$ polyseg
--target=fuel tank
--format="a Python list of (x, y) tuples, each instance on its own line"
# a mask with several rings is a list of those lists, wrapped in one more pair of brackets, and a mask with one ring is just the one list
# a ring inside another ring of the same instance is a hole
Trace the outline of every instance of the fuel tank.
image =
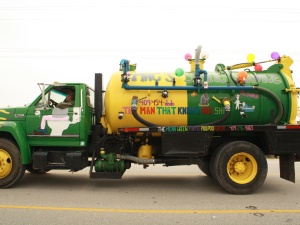
[[(179, 126), (213, 124), (219, 123), (223, 125), (250, 125), (279, 124), (291, 124), (295, 123), (297, 110), (297, 92), (293, 91), (295, 88), (291, 73), (289, 69), (291, 59), (284, 55), (279, 62), (262, 71), (255, 71), (248, 68), (240, 71), (229, 70), (222, 64), (217, 65), (215, 71), (207, 72), (200, 74), (199, 76), (195, 75), (195, 71), (187, 72), (180, 76), (176, 76), (175, 73), (141, 73), (134, 71), (130, 71), (125, 75), (129, 77), (127, 80), (121, 79), (125, 72), (119, 71), (113, 74), (107, 86), (104, 100), (106, 125), (112, 133), (116, 133), (118, 128), (133, 127), (145, 127), (146, 125), (135, 118), (132, 111), (134, 108), (139, 117), (153, 125), (162, 126)], [(240, 83), (241, 71), (246, 76)], [(221, 119), (228, 114), (224, 120)]]

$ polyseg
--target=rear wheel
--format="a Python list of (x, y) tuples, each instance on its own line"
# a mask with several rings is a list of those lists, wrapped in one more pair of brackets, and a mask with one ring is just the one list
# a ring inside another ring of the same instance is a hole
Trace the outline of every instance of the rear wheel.
[(25, 172), (25, 166), (23, 166), (21, 160), (21, 156), (18, 148), (11, 142), (6, 139), (0, 139), (0, 188), (6, 188), (11, 186), (16, 183), (16, 182), (22, 178)]
[(214, 152), (210, 166), (212, 175), (215, 180), (227, 191), (234, 194), (248, 194), (253, 192), (259, 188), (264, 182), (266, 178), (267, 174), (267, 163), (266, 158), (262, 151), (255, 145), (251, 143), (243, 141), (235, 141), (223, 145)]

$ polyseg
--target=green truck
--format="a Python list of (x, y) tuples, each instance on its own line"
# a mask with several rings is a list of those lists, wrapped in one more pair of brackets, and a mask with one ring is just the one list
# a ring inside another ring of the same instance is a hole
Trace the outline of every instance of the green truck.
[[(279, 157), (281, 177), (295, 183), (295, 164), (300, 158), (300, 125), (296, 124), (298, 88), (294, 84), (290, 67), (293, 61), (289, 56), (283, 56), (274, 60), (274, 64), (265, 70), (250, 70), (256, 63), (245, 63), (227, 67), (219, 63), (211, 73), (204, 70), (203, 65), (206, 59), (198, 57), (202, 47), (197, 47), (195, 54), (195, 59), (187, 58), (191, 66), (191, 72), (159, 73), (136, 73), (136, 65), (130, 64), (128, 60), (120, 60), (120, 70), (113, 74), (106, 88), (103, 88), (102, 73), (95, 74), (95, 86), (91, 87), (82, 83), (56, 83), (48, 85), (39, 82), (41, 94), (27, 106), (21, 107), (0, 109), (0, 188), (7, 188), (16, 184), (23, 176), (25, 172), (44, 174), (52, 170), (66, 170), (75, 172), (88, 167), (90, 179), (120, 179), (133, 162), (146, 168), (153, 164), (163, 164), (167, 166), (198, 165), (200, 170), (228, 192), (235, 194), (248, 194), (257, 190), (264, 182), (267, 175), (267, 155)], [(71, 92), (72, 100), (71, 104), (60, 107), (60, 102), (65, 102)], [(241, 73), (237, 69), (246, 68)]]

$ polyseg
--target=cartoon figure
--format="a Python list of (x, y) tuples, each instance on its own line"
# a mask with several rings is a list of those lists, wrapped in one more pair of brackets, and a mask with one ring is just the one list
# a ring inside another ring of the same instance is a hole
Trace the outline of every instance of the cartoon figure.
[(255, 108), (255, 106), (251, 106), (253, 107), (247, 105), (244, 101), (242, 104), (242, 107), (240, 108), (242, 111), (249, 112), (254, 112)]
[(238, 93), (236, 96), (236, 101), (234, 102), (236, 106), (235, 109), (238, 110), (240, 109), (240, 103), (241, 105), (240, 100), (240, 96)]
[(62, 109), (58, 108), (54, 108), (52, 114), (53, 115), (46, 115), (42, 117), (40, 128), (36, 131), (34, 131), (34, 134), (38, 135), (42, 135), (47, 133), (46, 126), (47, 123), (51, 130), (50, 136), (62, 136), (62, 132), (68, 128), (70, 124), (74, 124), (80, 122), (81, 108), (82, 107), (74, 107), (73, 110), (73, 116), (72, 121), (70, 121), (70, 117), (68, 113), (68, 108)]
[(247, 117), (246, 112), (254, 112), (255, 108), (255, 106), (249, 107), (251, 106), (248, 106), (244, 101), (242, 104), (242, 107), (240, 107), (240, 113), (243, 118), (246, 118)]
[(209, 97), (207, 93), (205, 93), (201, 95), (201, 97), (200, 101), (199, 106), (208, 106), (209, 104), (208, 103)]

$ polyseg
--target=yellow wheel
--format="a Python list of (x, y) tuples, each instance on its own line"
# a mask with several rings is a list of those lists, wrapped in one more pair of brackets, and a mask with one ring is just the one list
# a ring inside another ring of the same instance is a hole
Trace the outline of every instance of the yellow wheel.
[(213, 153), (210, 164), (210, 169), (212, 176), (224, 189), (230, 193), (237, 194), (248, 194), (253, 192), (259, 188), (264, 182), (266, 178), (267, 174), (267, 163), (266, 158), (263, 152), (255, 145), (249, 142), (243, 141), (231, 141), (233, 142), (226, 143), (222, 145), (217, 149)]
[(10, 172), (12, 168), (12, 159), (9, 153), (8, 154), (5, 150), (1, 149), (0, 150), (0, 179), (1, 179), (7, 176)]
[(6, 188), (11, 186), (16, 183), (16, 182), (22, 178), (25, 172), (25, 166), (22, 165), (21, 156), (20, 152), (16, 145), (10, 141), (6, 139), (2, 138), (0, 138), (0, 188)]
[(245, 184), (250, 182), (256, 177), (258, 168), (257, 163), (254, 157), (247, 153), (243, 152), (236, 154), (232, 156), (228, 162), (227, 167), (227, 172), (230, 178), (235, 182), (241, 184)]

